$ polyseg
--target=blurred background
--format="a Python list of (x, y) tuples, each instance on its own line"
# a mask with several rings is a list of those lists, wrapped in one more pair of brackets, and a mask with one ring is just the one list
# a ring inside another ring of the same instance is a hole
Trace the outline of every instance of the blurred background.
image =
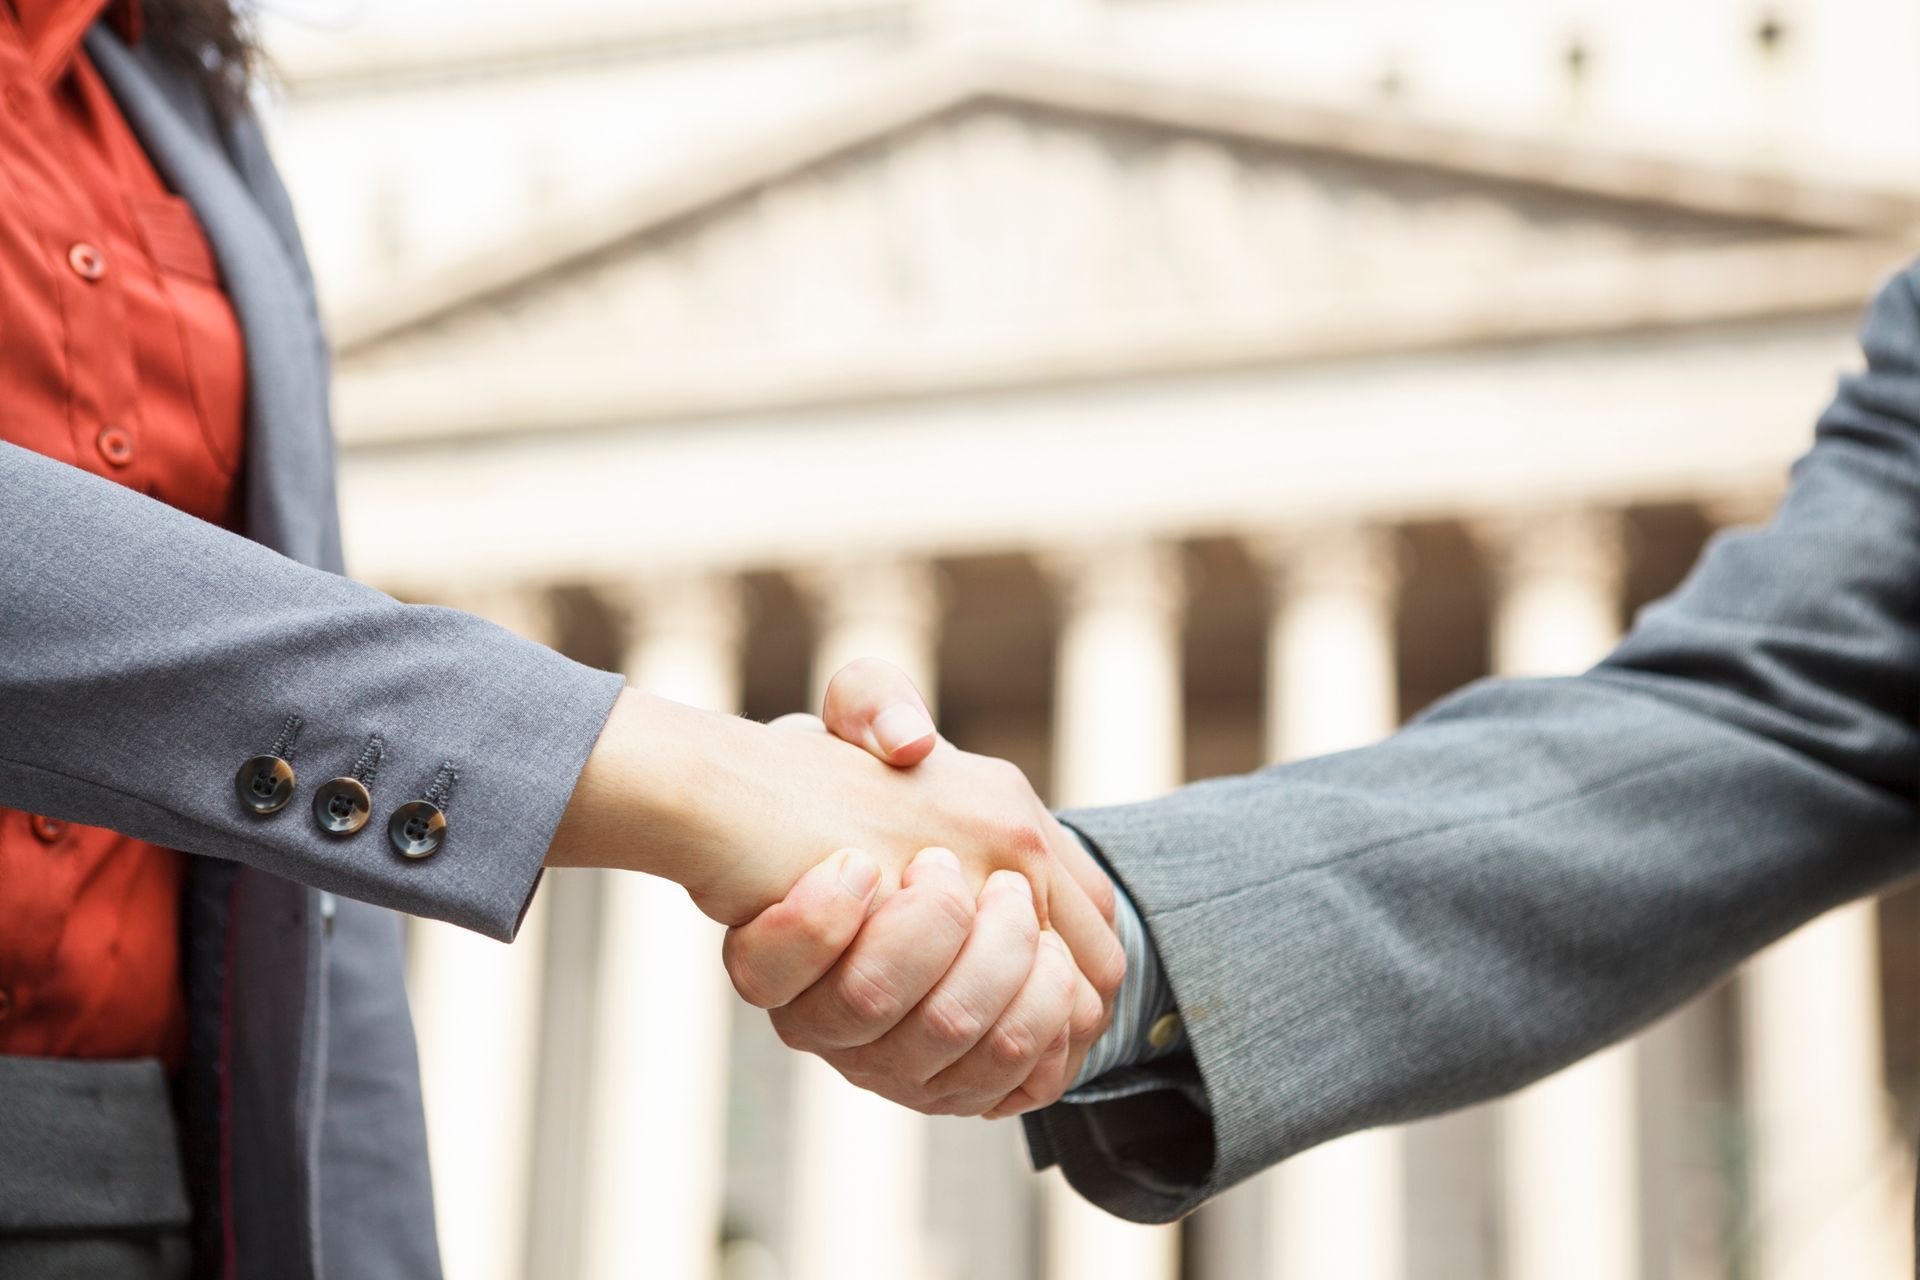
[[(668, 695), (761, 718), (816, 704), (824, 677), (849, 656), (877, 652), (911, 669), (960, 744), (1014, 758), (1057, 805), (1143, 798), (1192, 779), (1361, 743), (1480, 675), (1576, 671), (1605, 651), (1638, 607), (1672, 587), (1714, 529), (1764, 518), (1852, 346), (1859, 309), (1920, 238), (1920, 5), (1878, 0), (540, 0), (280, 0), (263, 20), (280, 79), (270, 125), (308, 236), (337, 346), (349, 563), (400, 596), (467, 607)], [(1907, 1273), (1911, 1133), (1920, 1096), (1920, 906), (1901, 896), (1822, 919), (1641, 1037), (1498, 1105), (1330, 1144), (1164, 1230), (1116, 1223), (1027, 1171), (1015, 1124), (925, 1120), (856, 1094), (818, 1063), (788, 1053), (724, 985), (714, 930), (671, 885), (554, 872), (511, 949), (439, 924), (412, 927), (410, 964), (450, 1280), (1240, 1280), (1779, 1280)]]

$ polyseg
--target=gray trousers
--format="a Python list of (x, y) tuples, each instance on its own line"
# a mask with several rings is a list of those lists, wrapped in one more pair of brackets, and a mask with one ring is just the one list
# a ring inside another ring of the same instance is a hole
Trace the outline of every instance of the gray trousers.
[(187, 1230), (190, 1214), (165, 1074), (156, 1060), (91, 1062), (0, 1056), (0, 1276), (10, 1280), (185, 1280), (192, 1270)]

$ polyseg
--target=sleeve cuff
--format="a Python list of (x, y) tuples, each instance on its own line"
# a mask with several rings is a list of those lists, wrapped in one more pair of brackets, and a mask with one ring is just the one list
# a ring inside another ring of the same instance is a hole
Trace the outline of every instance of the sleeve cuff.
[[(1115, 929), (1127, 959), (1127, 973), (1115, 1002), (1112, 1022), (1089, 1053), (1073, 1085), (1062, 1101), (1079, 1104), (1109, 1101), (1178, 1085), (1162, 1073), (1143, 1069), (1147, 1063), (1187, 1053), (1186, 1037), (1163, 966), (1134, 904), (1116, 880)], [(1075, 837), (1097, 858), (1092, 846), (1075, 832)], [(1203, 1089), (1195, 1102), (1205, 1106)]]

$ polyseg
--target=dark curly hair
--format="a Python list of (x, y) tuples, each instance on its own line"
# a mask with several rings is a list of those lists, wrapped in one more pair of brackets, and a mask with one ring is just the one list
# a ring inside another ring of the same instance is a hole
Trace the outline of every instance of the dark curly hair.
[(261, 57), (250, 18), (233, 0), (141, 0), (145, 40), (164, 58), (197, 74), (202, 80), (216, 108), (225, 114), (243, 108)]

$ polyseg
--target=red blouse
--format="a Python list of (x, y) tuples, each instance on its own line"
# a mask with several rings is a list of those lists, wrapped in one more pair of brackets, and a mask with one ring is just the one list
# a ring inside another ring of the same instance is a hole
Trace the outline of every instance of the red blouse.
[[(184, 201), (168, 192), (79, 43), (86, 29), (107, 9), (123, 34), (137, 39), (138, 0), (0, 0), (0, 439), (70, 463), (230, 529), (239, 527), (245, 388), (242, 339), (196, 218)], [(157, 1055), (177, 1066), (184, 1047), (185, 1010), (179, 975), (179, 900), (185, 860), (177, 853), (99, 829), (0, 808), (0, 1054), (93, 1058)]]

